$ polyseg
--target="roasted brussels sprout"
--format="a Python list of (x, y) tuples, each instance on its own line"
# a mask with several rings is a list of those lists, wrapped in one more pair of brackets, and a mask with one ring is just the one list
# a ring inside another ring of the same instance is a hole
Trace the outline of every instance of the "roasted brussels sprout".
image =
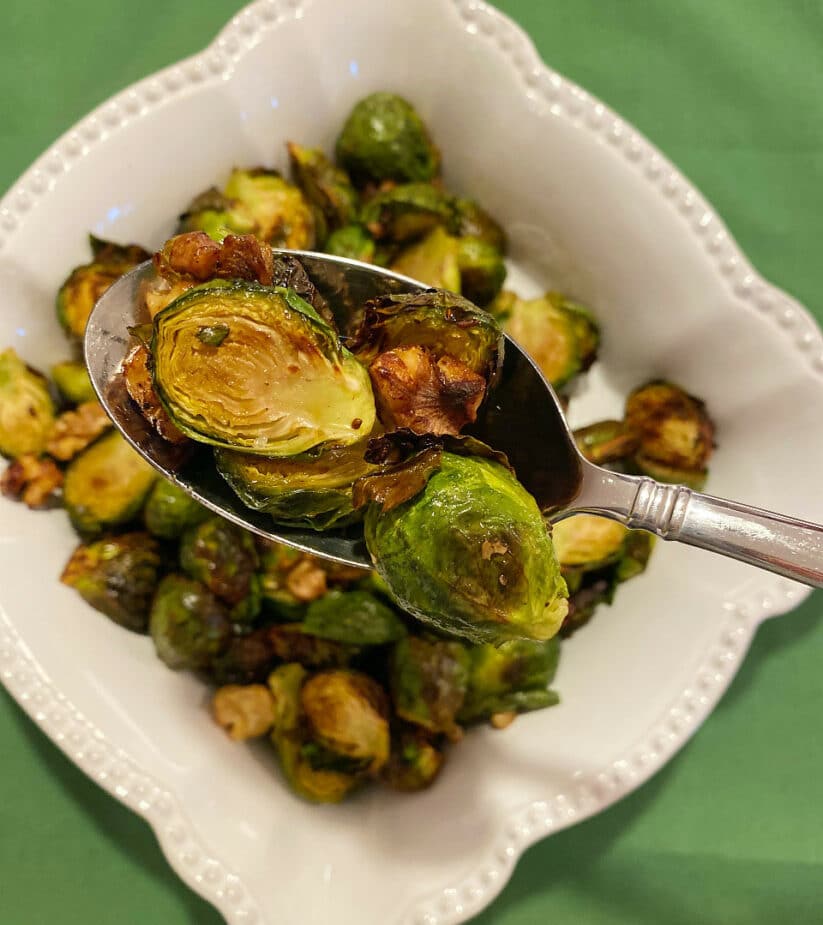
[(157, 477), (155, 470), (134, 450), (118, 432), (111, 432), (101, 438), (72, 460), (65, 474), (63, 498), (72, 524), (81, 535), (93, 536), (110, 528), (125, 524), (137, 517), (149, 491)]
[(402, 639), (395, 645), (392, 656), (390, 672), (392, 698), (397, 715), (406, 721), (436, 733), (443, 733), (453, 740), (459, 739), (461, 732), (456, 723), (456, 717), (463, 704), (468, 686), (470, 660), (466, 647), (458, 642), (409, 636)]
[(134, 631), (143, 632), (147, 629), (150, 606), (158, 583), (161, 559), (157, 541), (145, 533), (136, 532), (102, 539), (87, 545), (78, 546), (67, 563), (61, 577), (63, 583), (73, 588), (93, 607), (110, 617), (115, 623)]
[(644, 531), (630, 530), (626, 537), (623, 555), (616, 569), (616, 578), (618, 582), (624, 582), (642, 573), (647, 565), (657, 538), (652, 534)]
[(469, 647), (470, 668), (466, 697), (458, 715), (459, 722), (468, 723), (490, 718), (496, 715), (525, 712), (550, 706), (558, 702), (556, 693), (547, 689), (555, 675), (559, 654), (559, 645), (556, 637), (546, 641), (513, 640), (496, 647), (489, 644)]
[(179, 551), (180, 566), (187, 575), (201, 582), (222, 601), (230, 605), (237, 605), (245, 601), (253, 591), (252, 579), (258, 566), (258, 558), (252, 534), (220, 517), (212, 516), (205, 521), (187, 529), (181, 537)]
[[(374, 425), (375, 409), (367, 372), (349, 352), (339, 346), (336, 334), (311, 307), (291, 290), (254, 284), (213, 282), (190, 290), (155, 317), (152, 344), (154, 387), (179, 430), (198, 441), (266, 456), (292, 456), (323, 444), (349, 445), (368, 435)], [(218, 347), (208, 345), (200, 335), (221, 324), (230, 330)]]
[(578, 449), (588, 460), (598, 465), (621, 463), (627, 460), (633, 455), (639, 444), (639, 437), (634, 431), (630, 430), (624, 421), (604, 420), (575, 430), (574, 435)]
[(588, 622), (600, 606), (611, 603), (614, 596), (616, 584), (614, 569), (607, 569), (603, 571), (575, 572), (569, 576), (569, 581), (574, 589), (569, 598), (569, 610), (561, 628), (561, 636), (568, 637)]
[(436, 360), (447, 354), (489, 381), (495, 373), (502, 356), (503, 336), (498, 324), (490, 315), (457, 294), (443, 291), (428, 291), (420, 293), (383, 296), (367, 304), (360, 325), (353, 338), (351, 349), (361, 361), (368, 364), (380, 354), (397, 347), (413, 346), (429, 348)]
[(553, 524), (552, 535), (554, 549), (561, 567), (573, 567), (588, 570), (598, 569), (618, 562), (624, 553), (626, 539), (629, 533), (626, 527), (614, 520), (601, 516), (589, 514), (576, 514)]
[(336, 230), (331, 233), (325, 241), (323, 249), (325, 253), (369, 263), (375, 262), (376, 248), (374, 240), (362, 226), (357, 224), (350, 224)]
[(444, 761), (444, 752), (435, 742), (432, 735), (420, 727), (408, 726), (393, 734), (390, 757), (381, 774), (381, 779), (392, 789), (403, 792), (413, 792), (425, 789), (433, 783), (440, 771)]
[(707, 465), (714, 447), (714, 426), (702, 402), (675, 385), (662, 381), (653, 381), (633, 391), (626, 401), (626, 425), (638, 435), (640, 445), (634, 456), (634, 463), (641, 472), (662, 481), (682, 483), (697, 489), (703, 488), (707, 474)]
[(14, 500), (20, 500), (32, 509), (48, 507), (55, 501), (64, 480), (63, 473), (52, 459), (31, 454), (24, 454), (13, 459), (0, 476), (0, 493)]
[(158, 587), (150, 610), (149, 629), (159, 658), (171, 669), (204, 669), (228, 646), (232, 631), (230, 621), (223, 605), (202, 583), (178, 574), (171, 574), (162, 579)]
[(79, 404), (96, 399), (96, 395), (85, 364), (77, 361), (65, 361), (54, 365), (51, 369), (51, 377), (60, 394), (64, 400), (72, 404)]
[(355, 182), (360, 184), (371, 180), (424, 181), (432, 179), (439, 171), (440, 154), (432, 143), (425, 126), (412, 105), (399, 96), (385, 92), (377, 92), (359, 101), (348, 116), (336, 143), (336, 157), (338, 162), (347, 169)]
[(0, 455), (13, 458), (27, 454), (39, 454), (44, 448), (53, 425), (55, 411), (47, 380), (38, 372), (27, 366), (19, 357), (12, 347), (0, 352)]
[(505, 232), (496, 220), (473, 200), (465, 198), (454, 198), (451, 204), (451, 216), (448, 228), (449, 232), (459, 237), (469, 237), (477, 239), (492, 247), (502, 254), (506, 254), (507, 242)]
[(562, 388), (577, 374), (590, 366), (596, 355), (599, 336), (594, 322), (585, 310), (555, 293), (549, 293), (539, 298), (527, 300), (516, 298), (507, 302), (503, 324), (504, 330), (528, 352), (554, 387)]
[(268, 686), (274, 697), (275, 717), (271, 738), (277, 752), (283, 773), (292, 789), (303, 798), (315, 802), (340, 802), (358, 783), (360, 779), (354, 774), (328, 767), (313, 767), (311, 760), (312, 756), (319, 757), (320, 747), (307, 738), (301, 702), (301, 690), (308, 673), (301, 665), (293, 663), (281, 666), (273, 671), (268, 680)]
[(484, 306), (490, 303), (500, 291), (506, 278), (506, 268), (501, 250), (477, 237), (463, 237), (458, 241), (457, 260), (460, 277), (460, 292), (469, 300), (477, 305)]
[(268, 628), (269, 639), (276, 657), (284, 662), (298, 662), (306, 667), (321, 668), (345, 667), (359, 654), (359, 647), (314, 635), (305, 630), (302, 623), (284, 623)]
[(183, 233), (202, 231), (215, 241), (220, 242), (229, 234), (245, 234), (254, 232), (254, 220), (241, 209), (236, 208), (237, 204), (215, 187), (211, 187), (194, 197), (185, 210), (179, 217), (178, 232)]
[(60, 288), (57, 299), (57, 310), (58, 318), (66, 333), (79, 340), (83, 337), (87, 321), (96, 302), (109, 287), (124, 274), (149, 258), (150, 254), (138, 245), (123, 246), (91, 237), (90, 241), (94, 257), (91, 263), (75, 268)]
[(217, 723), (226, 730), (231, 739), (238, 741), (261, 737), (269, 732), (275, 722), (275, 704), (273, 696), (269, 688), (261, 684), (238, 685), (234, 684), (221, 687), (214, 694), (212, 700), (212, 712)]
[(348, 225), (356, 219), (359, 204), (357, 193), (345, 171), (332, 163), (320, 149), (302, 147), (290, 141), (287, 146), (294, 180), (308, 202), (312, 204), (322, 217), (327, 232), (332, 232)]
[(376, 470), (375, 466), (364, 460), (365, 444), (355, 444), (350, 446), (325, 448), (286, 458), (268, 458), (219, 449), (215, 451), (217, 468), (235, 492), (248, 507), (268, 513), (279, 523), (299, 525), (318, 530), (344, 525), (361, 518), (363, 512), (355, 512), (352, 503), (352, 486), (355, 480)]
[(361, 212), (361, 220), (376, 240), (388, 239), (396, 243), (403, 243), (422, 237), (449, 220), (452, 214), (449, 199), (439, 188), (429, 183), (409, 183), (394, 186), (377, 193), (364, 206)]
[(450, 235), (441, 227), (437, 227), (421, 240), (403, 249), (390, 263), (390, 268), (395, 272), (409, 277), (432, 287), (459, 293), (461, 288), (461, 280), (459, 263), (460, 241)]
[(112, 422), (103, 408), (95, 398), (79, 405), (75, 408), (64, 412), (58, 416), (54, 423), (45, 448), (50, 455), (61, 461), (69, 461), (93, 442), (102, 434), (112, 427)]
[(390, 745), (388, 717), (389, 709), (386, 694), (377, 682), (362, 673), (349, 670), (331, 670), (318, 673), (306, 680), (301, 689), (301, 702), (312, 740), (329, 752), (348, 760), (353, 765), (371, 775), (376, 774), (388, 760)]
[(220, 685), (243, 685), (266, 681), (275, 659), (275, 654), (268, 627), (263, 627), (245, 634), (232, 636), (225, 650), (213, 659), (208, 668), (211, 677)]
[(333, 590), (309, 605), (302, 623), (303, 630), (310, 635), (357, 646), (381, 645), (396, 641), (406, 634), (405, 626), (394, 610), (367, 591), (355, 589), (347, 591)]
[(209, 511), (175, 484), (166, 479), (158, 479), (150, 491), (143, 512), (143, 518), (147, 529), (155, 536), (165, 539), (177, 539), (187, 529), (201, 523), (212, 515)]
[(500, 642), (510, 638), (547, 639), (556, 633), (567, 611), (567, 592), (549, 534), (536, 503), (508, 470), (492, 460), (442, 453), (441, 468), (433, 474), (420, 494), (386, 513), (376, 505), (370, 505), (365, 521), (366, 543), (376, 567), (400, 605), (422, 621), (450, 633), (477, 641)]

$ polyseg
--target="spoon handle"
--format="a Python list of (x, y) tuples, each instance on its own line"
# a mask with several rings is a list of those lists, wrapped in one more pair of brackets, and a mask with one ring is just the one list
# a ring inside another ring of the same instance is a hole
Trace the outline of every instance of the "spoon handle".
[(823, 588), (823, 526), (807, 522), (740, 503), (706, 495), (678, 485), (661, 484), (649, 478), (623, 475), (586, 465), (582, 490), (574, 509), (607, 515), (633, 528), (647, 530), (666, 540), (674, 540), (731, 557), (817, 588)]

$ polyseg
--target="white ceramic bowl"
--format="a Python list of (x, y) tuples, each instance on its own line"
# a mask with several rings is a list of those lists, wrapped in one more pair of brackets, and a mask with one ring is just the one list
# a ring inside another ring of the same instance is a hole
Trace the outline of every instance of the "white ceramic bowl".
[[(554, 285), (594, 307), (603, 323), (605, 350), (571, 410), (576, 423), (619, 411), (625, 391), (649, 376), (666, 374), (706, 399), (718, 425), (719, 444), (709, 487), (714, 493), (823, 521), (818, 454), (808, 451), (823, 418), (823, 339), (805, 310), (757, 276), (704, 200), (637, 132), (597, 101), (541, 64), (526, 36), (506, 18), (475, 0), (422, 0), (401, 4), (348, 0), (344, 27), (336, 0), (260, 0), (238, 15), (205, 52), (134, 85), (88, 116), (44, 154), (7, 195), (0, 207), (0, 345), (13, 344), (28, 361), (44, 367), (67, 353), (53, 314), (53, 294), (69, 267), (86, 259), (85, 232), (157, 246), (190, 196), (224, 176), (233, 164), (283, 163), (286, 139), (328, 146), (353, 101), (376, 88), (398, 91), (415, 101), (443, 150), (447, 183), (480, 199), (509, 229), (513, 245), (513, 283), (524, 291)], [(565, 646), (558, 680), (562, 706), (522, 718), (504, 733), (480, 729), (467, 737), (433, 790), (410, 798), (375, 790), (339, 807), (309, 807), (281, 786), (269, 749), (236, 746), (218, 732), (204, 709), (206, 693), (194, 678), (168, 671), (156, 660), (150, 641), (118, 629), (56, 580), (75, 540), (63, 513), (37, 514), (0, 499), (0, 676), (34, 721), (91, 777), (151, 823), (170, 862), (189, 885), (216, 905), (230, 923), (336, 923), (340, 925), (442, 925), (464, 921), (495, 897), (527, 844), (600, 810), (638, 785), (668, 760), (709, 713), (741, 661), (757, 623), (801, 601), (806, 591), (776, 577), (690, 549), (660, 545), (647, 574), (621, 589), (617, 603)]]

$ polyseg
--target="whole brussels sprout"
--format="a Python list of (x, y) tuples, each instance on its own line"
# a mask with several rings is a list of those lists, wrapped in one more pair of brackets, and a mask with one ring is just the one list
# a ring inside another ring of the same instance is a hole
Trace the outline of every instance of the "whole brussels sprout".
[(461, 292), (461, 281), (459, 261), (460, 243), (459, 239), (452, 237), (441, 227), (437, 227), (421, 240), (406, 247), (389, 263), (390, 269), (397, 273), (407, 276), (431, 287), (457, 293)]
[(511, 638), (548, 639), (557, 632), (567, 611), (567, 592), (548, 531), (535, 501), (508, 470), (495, 461), (443, 452), (440, 469), (431, 476), (420, 494), (387, 512), (372, 504), (365, 517), (365, 538), (370, 555), (396, 601), (411, 614), (443, 631), (479, 642), (501, 642)]
[(410, 636), (400, 640), (394, 647), (390, 669), (390, 683), (393, 702), (397, 715), (407, 722), (420, 726), (434, 733), (444, 733), (452, 739), (460, 739), (460, 730), (456, 723), (456, 718), (463, 704), (468, 686), (470, 660), (466, 647), (459, 642)]
[(413, 792), (425, 789), (433, 784), (442, 767), (445, 756), (443, 750), (437, 746), (431, 734), (419, 727), (408, 726), (393, 735), (390, 757), (381, 774), (381, 780), (393, 789), (402, 792)]
[(158, 479), (151, 489), (143, 511), (143, 516), (146, 527), (152, 535), (165, 539), (177, 539), (185, 530), (202, 522), (211, 516), (211, 512), (175, 484), (167, 479)]
[(332, 232), (327, 238), (323, 247), (324, 252), (333, 255), (370, 263), (375, 261), (376, 246), (374, 240), (362, 226), (357, 224), (349, 224)]
[(440, 158), (421, 119), (409, 102), (394, 94), (379, 91), (359, 101), (348, 116), (336, 143), (336, 158), (358, 184), (372, 180), (423, 181), (430, 180), (438, 173)]
[(251, 534), (220, 517), (213, 516), (201, 523), (186, 530), (181, 537), (179, 552), (180, 566), (187, 575), (201, 582), (222, 601), (230, 605), (238, 605), (252, 593), (252, 580), (258, 566), (257, 551)]
[[(367, 372), (338, 342), (336, 333), (294, 291), (246, 282), (223, 283), (216, 281), (189, 290), (155, 317), (152, 344), (155, 390), (178, 428), (194, 440), (264, 456), (294, 456), (321, 444), (347, 445), (359, 441), (371, 431), (376, 415)], [(220, 325), (229, 329), (218, 346), (210, 345), (208, 332)]]
[(467, 198), (454, 198), (451, 203), (452, 213), (448, 228), (449, 232), (459, 237), (471, 237), (479, 240), (489, 245), (502, 254), (507, 252), (507, 242), (505, 232), (499, 223), (475, 201)]
[(77, 591), (91, 606), (110, 617), (113, 621), (130, 630), (143, 632), (147, 629), (150, 605), (159, 579), (161, 559), (157, 541), (145, 533), (134, 532), (106, 538), (77, 547), (65, 567), (60, 580)]
[(93, 387), (85, 364), (77, 361), (65, 361), (54, 365), (51, 369), (51, 377), (61, 396), (65, 401), (74, 404), (79, 404), (96, 399), (96, 394)]
[(327, 232), (332, 232), (348, 225), (356, 219), (359, 205), (357, 193), (345, 171), (331, 162), (320, 148), (305, 148), (290, 141), (287, 146), (294, 181), (301, 190), (307, 201), (312, 204), (322, 217)]
[(458, 241), (457, 260), (460, 277), (460, 291), (469, 300), (477, 305), (484, 306), (490, 303), (500, 291), (506, 278), (506, 268), (501, 250), (477, 237), (462, 237)]
[(452, 214), (449, 199), (443, 191), (431, 183), (408, 183), (394, 186), (379, 192), (366, 203), (361, 212), (361, 221), (377, 240), (387, 239), (396, 243), (407, 242), (424, 236), (438, 226), (447, 223)]
[(303, 632), (322, 638), (358, 646), (381, 645), (396, 641), (406, 634), (406, 630), (402, 621), (394, 610), (367, 591), (355, 589), (347, 591), (333, 590), (309, 605), (302, 623)]
[(44, 449), (54, 422), (55, 411), (47, 381), (44, 376), (27, 366), (19, 357), (12, 347), (0, 352), (0, 455), (13, 458), (27, 454), (38, 454)]
[(158, 587), (150, 610), (149, 629), (159, 658), (171, 669), (205, 669), (228, 646), (232, 631), (231, 624), (223, 605), (202, 583), (181, 575), (171, 574), (162, 579)]

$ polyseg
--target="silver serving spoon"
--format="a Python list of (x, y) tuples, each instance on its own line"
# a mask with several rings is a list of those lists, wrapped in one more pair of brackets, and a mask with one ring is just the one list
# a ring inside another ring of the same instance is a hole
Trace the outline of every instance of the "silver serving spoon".
[[(618, 474), (589, 463), (578, 451), (557, 396), (531, 359), (507, 336), (501, 376), (471, 433), (507, 455), (522, 483), (554, 521), (577, 512), (599, 513), (631, 527), (737, 559), (815, 587), (823, 587), (823, 527), (691, 490), (682, 486), (661, 484), (649, 478)], [(129, 442), (161, 473), (207, 507), (231, 521), (254, 532), (333, 561), (368, 568), (372, 564), (358, 529), (320, 532), (276, 525), (268, 516), (245, 507), (211, 465), (211, 453), (206, 447), (190, 455), (167, 443), (154, 432), (128, 397), (122, 380), (121, 365), (132, 344), (126, 328), (147, 321), (138, 297), (139, 287), (152, 271), (148, 261), (116, 282), (97, 303), (87, 325), (84, 350), (92, 382), (103, 407)], [(341, 322), (370, 298), (389, 293), (423, 291), (423, 284), (384, 269), (348, 259), (307, 252), (275, 250), (275, 255), (296, 256)]]

